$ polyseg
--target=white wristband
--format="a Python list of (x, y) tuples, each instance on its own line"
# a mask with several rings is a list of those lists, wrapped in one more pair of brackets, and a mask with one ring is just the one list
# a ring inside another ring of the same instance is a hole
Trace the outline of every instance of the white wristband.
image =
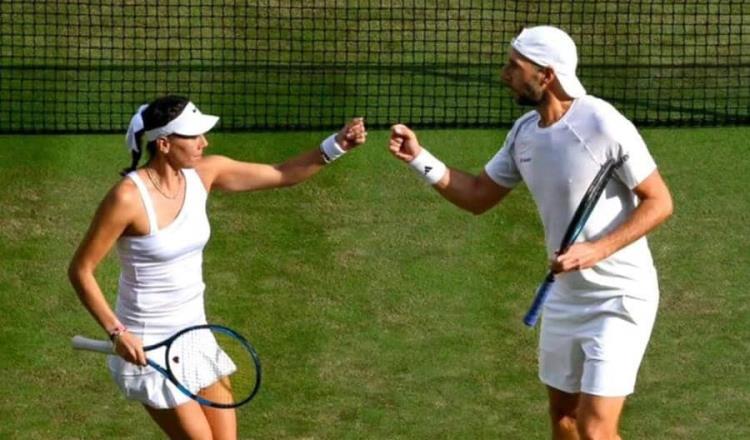
[(320, 149), (323, 159), (326, 164), (330, 163), (346, 153), (346, 151), (341, 148), (336, 141), (336, 137), (338, 133), (334, 133), (324, 140), (320, 145)]
[(423, 177), (426, 181), (432, 185), (434, 185), (440, 181), (447, 171), (446, 165), (441, 161), (435, 157), (423, 147), (422, 148), (418, 156), (408, 164)]

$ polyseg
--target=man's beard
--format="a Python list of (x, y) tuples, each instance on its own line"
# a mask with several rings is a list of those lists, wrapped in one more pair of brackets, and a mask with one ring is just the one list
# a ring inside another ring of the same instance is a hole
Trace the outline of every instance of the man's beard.
[(518, 95), (515, 99), (516, 103), (522, 106), (536, 107), (544, 102), (544, 95), (541, 91), (537, 90), (530, 86), (527, 86), (523, 93), (518, 94)]

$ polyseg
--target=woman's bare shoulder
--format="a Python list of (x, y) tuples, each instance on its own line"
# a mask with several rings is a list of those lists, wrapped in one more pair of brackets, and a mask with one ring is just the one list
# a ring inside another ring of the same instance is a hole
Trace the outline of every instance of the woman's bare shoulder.
[(114, 185), (109, 191), (102, 202), (102, 206), (117, 210), (131, 210), (137, 207), (140, 203), (140, 196), (138, 188), (134, 181), (128, 177), (124, 177)]

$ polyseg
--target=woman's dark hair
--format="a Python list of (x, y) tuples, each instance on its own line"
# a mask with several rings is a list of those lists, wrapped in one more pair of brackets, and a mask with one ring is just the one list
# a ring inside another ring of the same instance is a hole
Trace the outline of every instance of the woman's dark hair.
[[(143, 120), (143, 129), (135, 133), (136, 141), (139, 146), (141, 145), (143, 136), (146, 131), (164, 126), (180, 115), (189, 101), (186, 97), (172, 95), (168, 95), (157, 99), (151, 102), (146, 109), (141, 112), (141, 116)], [(131, 163), (130, 167), (123, 169), (120, 174), (123, 176), (137, 169), (138, 164), (142, 155), (143, 148), (139, 148), (138, 151), (131, 151)], [(149, 154), (149, 161), (156, 153), (156, 144), (154, 140), (146, 144), (146, 148)]]

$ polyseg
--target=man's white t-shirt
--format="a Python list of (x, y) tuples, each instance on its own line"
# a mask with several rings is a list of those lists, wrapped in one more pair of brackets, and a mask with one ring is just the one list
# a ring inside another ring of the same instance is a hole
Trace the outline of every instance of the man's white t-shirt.
[[(509, 133), (502, 148), (485, 166), (485, 171), (493, 181), (504, 187), (512, 188), (522, 181), (527, 185), (538, 208), (544, 226), (547, 252), (550, 259), (557, 251), (564, 233), (579, 203), (594, 177), (607, 159), (627, 158), (608, 185), (577, 241), (592, 241), (602, 237), (623, 223), (637, 206), (638, 200), (632, 190), (656, 170), (656, 165), (643, 140), (632, 123), (607, 102), (592, 96), (585, 96), (575, 100), (561, 119), (548, 127), (539, 127), (540, 116), (535, 110), (518, 119)], [(626, 296), (643, 299), (653, 299), (658, 296), (656, 275), (646, 238), (642, 237), (589, 269), (557, 275), (551, 301), (562, 296), (581, 299), (604, 299), (619, 296)]]

